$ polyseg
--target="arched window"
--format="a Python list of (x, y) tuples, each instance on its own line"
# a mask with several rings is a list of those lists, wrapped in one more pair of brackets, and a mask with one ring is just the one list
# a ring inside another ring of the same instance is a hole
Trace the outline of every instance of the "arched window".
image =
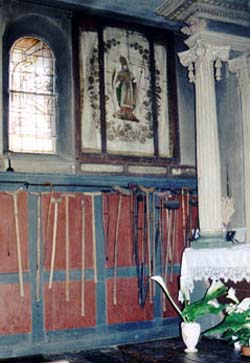
[(55, 62), (53, 53), (49, 46), (43, 41), (37, 38), (29, 37), (23, 37), (16, 40), (10, 50), (9, 67), (9, 106), (8, 129), (8, 147), (11, 151), (29, 153), (45, 153), (52, 154), (56, 152), (55, 131)]

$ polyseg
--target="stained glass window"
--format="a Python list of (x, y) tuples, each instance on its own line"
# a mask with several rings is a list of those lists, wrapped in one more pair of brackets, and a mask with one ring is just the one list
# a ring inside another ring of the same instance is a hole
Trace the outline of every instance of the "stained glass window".
[(39, 153), (55, 153), (55, 61), (52, 51), (46, 43), (37, 38), (23, 37), (16, 41), (12, 47), (10, 53), (9, 76), (9, 150), (16, 152)]

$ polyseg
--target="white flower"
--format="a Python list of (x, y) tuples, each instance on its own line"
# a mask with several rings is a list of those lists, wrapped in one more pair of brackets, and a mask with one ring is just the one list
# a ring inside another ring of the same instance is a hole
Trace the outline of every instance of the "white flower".
[(213, 280), (211, 284), (211, 285), (207, 291), (207, 295), (209, 295), (213, 293), (219, 289), (220, 288), (224, 286), (224, 285), (221, 281), (215, 280)]
[(235, 289), (231, 287), (228, 291), (228, 293), (226, 297), (231, 300), (237, 304), (239, 303), (239, 301), (236, 296), (235, 293)]
[(185, 299), (184, 301), (184, 295), (181, 290), (179, 290), (178, 297), (178, 301), (181, 301), (179, 302), (184, 303)]
[(248, 297), (246, 298), (244, 298), (240, 303), (237, 308), (238, 313), (239, 312), (242, 312), (247, 311), (250, 307), (250, 298)]
[(185, 319), (181, 312), (179, 308), (171, 296), (164, 281), (162, 277), (158, 275), (155, 275), (150, 277), (152, 280), (158, 283), (164, 292), (166, 296), (169, 300), (170, 302), (173, 306), (182, 319), (185, 321)]
[(153, 275), (155, 276), (151, 276), (151, 279), (155, 281), (159, 284), (161, 285), (159, 286), (164, 286), (166, 288), (165, 282), (164, 282), (163, 278), (159, 275)]
[(217, 301), (213, 300), (212, 300), (208, 302), (208, 304), (214, 306), (212, 307), (219, 308), (220, 306), (220, 305)]
[(236, 310), (237, 306), (237, 305), (231, 303), (229, 304), (228, 304), (225, 310), (228, 314), (230, 314)]

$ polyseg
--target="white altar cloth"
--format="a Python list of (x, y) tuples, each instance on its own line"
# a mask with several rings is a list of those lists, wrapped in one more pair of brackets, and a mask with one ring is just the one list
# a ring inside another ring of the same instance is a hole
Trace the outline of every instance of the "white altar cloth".
[(248, 244), (224, 248), (198, 249), (190, 248), (185, 248), (182, 258), (180, 284), (180, 290), (188, 297), (190, 292), (192, 292), (194, 287), (194, 281), (203, 280), (207, 281), (208, 279), (215, 280), (223, 279), (225, 282), (231, 280), (234, 282), (238, 282), (244, 279), (248, 282), (250, 281), (250, 245)]

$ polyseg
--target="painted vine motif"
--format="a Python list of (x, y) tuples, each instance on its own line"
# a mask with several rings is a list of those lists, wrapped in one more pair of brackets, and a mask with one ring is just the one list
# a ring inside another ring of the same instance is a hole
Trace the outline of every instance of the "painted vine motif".
[[(149, 156), (154, 156), (154, 133), (158, 131), (158, 138), (160, 146), (160, 156), (166, 157), (170, 156), (167, 89), (166, 54), (166, 46), (154, 44), (155, 54), (154, 85), (152, 89), (152, 69), (150, 59), (149, 41), (144, 35), (138, 32), (121, 28), (106, 27), (103, 32), (104, 82), (105, 112), (107, 152), (117, 154)], [(83, 32), (81, 36), (82, 77), (81, 81), (82, 139), (82, 146), (84, 151), (89, 152), (94, 151), (101, 152), (102, 148), (101, 141), (101, 127), (100, 112), (101, 108), (100, 99), (100, 83), (99, 44), (97, 32)], [(158, 122), (158, 129), (154, 129), (153, 118), (153, 102)]]
[[(135, 115), (134, 111), (138, 100), (138, 94), (141, 90), (140, 85), (141, 78), (145, 69), (149, 70), (149, 49), (147, 48), (148, 44), (142, 44), (138, 41), (127, 41), (129, 42), (123, 46), (126, 46), (138, 54), (138, 59), (140, 59), (137, 66), (137, 77), (130, 69), (129, 59), (122, 54), (118, 53), (120, 68), (117, 72), (114, 64), (112, 72), (112, 85), (113, 95), (116, 97), (119, 108), (115, 107), (116, 111), (113, 114), (107, 121), (107, 139), (110, 141), (117, 140), (125, 142), (145, 144), (148, 140), (153, 139), (154, 129), (153, 131), (152, 104), (152, 94), (150, 74), (146, 74), (147, 82), (146, 84), (147, 88), (144, 92), (144, 94), (141, 106), (141, 111), (139, 117)], [(114, 37), (106, 40), (104, 44), (104, 50), (107, 55), (112, 48), (120, 45), (120, 41), (117, 41)], [(157, 89), (157, 101), (161, 98), (160, 91), (161, 93), (160, 86)], [(111, 94), (106, 94), (106, 102), (110, 101)], [(135, 35), (130, 31), (127, 39), (134, 39), (131, 35)], [(123, 120), (123, 123), (117, 122), (117, 119)], [(160, 76), (159, 72), (158, 70), (158, 76)]]
[(91, 108), (92, 110), (92, 115), (93, 119), (95, 122), (95, 126), (97, 130), (100, 130), (100, 115), (99, 94), (99, 66), (98, 53), (98, 49), (94, 47), (92, 50), (91, 55), (89, 61), (89, 69), (88, 82), (88, 86), (87, 90)]

